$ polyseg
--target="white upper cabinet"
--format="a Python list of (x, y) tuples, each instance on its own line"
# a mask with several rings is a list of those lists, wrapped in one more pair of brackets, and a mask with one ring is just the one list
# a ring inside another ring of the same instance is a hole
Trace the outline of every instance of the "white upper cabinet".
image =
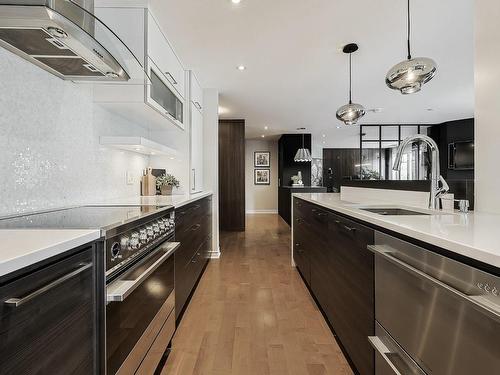
[(159, 27), (156, 21), (150, 12), (148, 12), (148, 22), (147, 43), (148, 55), (161, 71), (166, 78), (173, 86), (179, 95), (184, 98), (185, 96), (185, 71), (177, 56)]
[(94, 87), (94, 101), (123, 116), (152, 129), (168, 129), (172, 124), (183, 130), (185, 129), (185, 119), (190, 107), (187, 101), (186, 74), (184, 68), (148, 6), (148, 2), (141, 1), (107, 0), (95, 0), (95, 15), (104, 21), (131, 50), (143, 66), (145, 70), (130, 83), (122, 85), (112, 84), (104, 84)]
[(203, 91), (199, 82), (193, 72), (190, 72), (190, 94), (191, 102), (199, 111), (203, 112)]

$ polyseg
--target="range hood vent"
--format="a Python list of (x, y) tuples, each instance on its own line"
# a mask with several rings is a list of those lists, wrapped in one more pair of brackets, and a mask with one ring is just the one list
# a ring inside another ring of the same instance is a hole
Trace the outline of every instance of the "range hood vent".
[(42, 68), (63, 79), (75, 81), (112, 81), (121, 82), (128, 81), (133, 73), (137, 76), (137, 72), (145, 73), (143, 66), (127, 47), (109, 28), (93, 15), (93, 10), (89, 0), (78, 0), (85, 8), (70, 0), (0, 0), (0, 45)]

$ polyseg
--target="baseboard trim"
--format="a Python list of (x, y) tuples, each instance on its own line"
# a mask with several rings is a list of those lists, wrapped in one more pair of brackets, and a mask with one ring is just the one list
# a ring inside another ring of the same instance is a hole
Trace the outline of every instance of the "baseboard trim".
[(274, 210), (274, 209), (272, 210), (248, 210), (247, 209), (246, 214), (278, 214), (278, 210)]
[(209, 254), (209, 258), (212, 259), (219, 259), (221, 256), (220, 246), (219, 248), (218, 246), (217, 250), (213, 251), (212, 250)]

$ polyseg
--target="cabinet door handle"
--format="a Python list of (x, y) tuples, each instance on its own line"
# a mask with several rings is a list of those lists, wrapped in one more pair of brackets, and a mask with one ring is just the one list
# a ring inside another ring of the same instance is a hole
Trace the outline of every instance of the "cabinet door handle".
[(87, 263), (82, 265), (77, 269), (65, 275), (46, 285), (23, 297), (19, 298), (10, 298), (5, 301), (4, 304), (13, 307), (18, 307), (31, 300), (45, 293), (69, 280), (74, 277), (82, 273), (94, 265), (91, 263)]
[(353, 232), (357, 229), (355, 228), (344, 225), (344, 229), (345, 229), (350, 232)]
[(165, 72), (165, 74), (167, 78), (172, 84), (176, 85), (179, 83), (176, 80), (170, 72)]
[(199, 110), (202, 110), (202, 108), (201, 104), (197, 101), (195, 101), (194, 104)]
[(196, 190), (196, 169), (194, 168), (192, 169), (193, 175), (193, 184), (192, 189), (193, 191)]
[(191, 230), (193, 231), (197, 231), (201, 226), (201, 224), (196, 224), (192, 226)]

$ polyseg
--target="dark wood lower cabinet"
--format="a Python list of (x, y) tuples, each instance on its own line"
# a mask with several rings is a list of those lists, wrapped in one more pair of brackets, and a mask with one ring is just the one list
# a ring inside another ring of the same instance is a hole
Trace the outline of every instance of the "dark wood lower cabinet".
[[(374, 352), (368, 341), (368, 336), (374, 335), (375, 326), (374, 307), (374, 256), (367, 248), (367, 244), (374, 244), (374, 230), (324, 208), (294, 197), (294, 258), (297, 266), (303, 275), (306, 271), (309, 278), (306, 282), (336, 334), (355, 369), (362, 375), (374, 375)], [(296, 251), (301, 246), (307, 250), (296, 255)]]
[(103, 337), (100, 333), (100, 327), (104, 314), (104, 302), (101, 290), (104, 290), (104, 270), (102, 245), (92, 244), (81, 248), (74, 254), (41, 268), (7, 281), (0, 283), (0, 373), (7, 375), (40, 374), (62, 375), (73, 374), (104, 374), (103, 361)]
[(180, 208), (176, 212), (176, 241), (181, 243), (181, 244), (175, 255), (175, 280), (176, 318), (179, 322), (187, 305), (189, 298), (209, 259), (212, 248), (212, 197), (207, 197)]

